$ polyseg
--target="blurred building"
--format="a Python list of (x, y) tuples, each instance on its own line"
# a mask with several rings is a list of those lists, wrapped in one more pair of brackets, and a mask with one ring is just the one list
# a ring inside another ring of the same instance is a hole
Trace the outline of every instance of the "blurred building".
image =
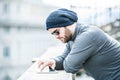
[[(100, 27), (104, 25), (109, 24), (112, 22), (114, 22), (118, 20), (119, 18), (120, 20), (120, 0), (90, 0), (92, 1), (86, 0), (61, 0), (62, 1), (51, 0), (47, 1), (49, 0), (42, 0), (46, 3), (50, 5), (53, 5), (59, 7), (64, 7), (74, 10), (76, 12), (77, 12), (79, 18), (79, 22), (82, 24), (89, 24), (96, 25)], [(119, 26), (120, 24), (120, 23), (116, 25), (117, 26)]]
[(83, 7), (75, 6), (71, 6), (71, 8), (77, 12), (79, 17), (79, 22), (85, 24), (90, 24), (95, 25), (100, 27), (104, 25), (109, 24), (112, 22), (117, 21), (115, 20), (120, 19), (120, 6), (117, 6), (105, 8), (94, 8), (87, 6), (89, 7)]
[[(44, 25), (45, 27), (45, 19), (49, 12), (53, 9), (58, 8), (52, 6), (46, 5), (42, 3), (42, 0), (0, 0), (0, 80), (16, 80), (31, 64), (31, 62), (32, 58), (36, 57), (40, 57), (45, 50), (52, 45), (56, 45), (54, 44), (58, 42), (54, 41), (54, 38), (49, 35), (45, 30)], [(53, 40), (53, 43), (47, 43), (51, 40)]]

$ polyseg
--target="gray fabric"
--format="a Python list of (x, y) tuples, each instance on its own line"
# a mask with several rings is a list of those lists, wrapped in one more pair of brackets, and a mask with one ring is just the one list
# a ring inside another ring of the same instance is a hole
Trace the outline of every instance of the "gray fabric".
[(56, 62), (56, 69), (63, 69), (67, 72), (71, 73), (75, 73), (79, 71), (82, 67), (83, 68), (96, 80), (120, 80), (120, 43), (114, 39), (109, 36), (100, 29), (98, 27), (90, 26), (86, 26), (78, 24), (77, 24), (74, 35), (71, 41), (70, 41), (66, 44), (66, 48), (63, 54), (62, 55), (55, 58)]

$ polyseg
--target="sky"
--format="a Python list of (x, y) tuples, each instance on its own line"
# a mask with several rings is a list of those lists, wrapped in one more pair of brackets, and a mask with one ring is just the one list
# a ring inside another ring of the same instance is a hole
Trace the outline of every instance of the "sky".
[(69, 7), (69, 5), (74, 5), (82, 7), (87, 7), (87, 6), (95, 8), (106, 8), (113, 7), (117, 5), (120, 5), (120, 0), (44, 0), (42, 1), (46, 4), (48, 4), (60, 7)]

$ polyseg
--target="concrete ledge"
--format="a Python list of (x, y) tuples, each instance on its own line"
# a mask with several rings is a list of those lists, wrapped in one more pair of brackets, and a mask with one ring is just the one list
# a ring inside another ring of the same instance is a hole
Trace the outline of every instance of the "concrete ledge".
[(17, 80), (75, 80), (75, 75), (71, 74), (72, 73), (67, 73), (64, 71), (50, 72), (38, 72), (37, 68), (38, 70), (37, 66), (37, 62), (33, 63), (33, 65), (27, 70), (26, 71), (26, 72), (21, 75)]
[(65, 50), (63, 48), (65, 47), (52, 47), (50, 48), (39, 58), (35, 58), (31, 61), (34, 63), (30, 66), (30, 68), (25, 71), (17, 80), (75, 80), (75, 74), (67, 73), (64, 71), (63, 70), (55, 72), (49, 72), (49, 69), (47, 68), (42, 72), (44, 73), (40, 72), (39, 71), (37, 64), (39, 59), (41, 58), (45, 59), (43, 58), (51, 58), (55, 57), (61, 53), (63, 52), (61, 51)]

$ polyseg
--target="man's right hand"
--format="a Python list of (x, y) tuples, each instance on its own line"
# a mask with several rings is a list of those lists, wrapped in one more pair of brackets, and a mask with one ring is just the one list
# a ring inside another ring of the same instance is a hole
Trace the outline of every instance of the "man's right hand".
[(46, 67), (52, 67), (50, 68), (55, 69), (56, 63), (57, 62), (53, 59), (42, 59), (38, 61), (38, 67), (42, 73), (42, 70)]

